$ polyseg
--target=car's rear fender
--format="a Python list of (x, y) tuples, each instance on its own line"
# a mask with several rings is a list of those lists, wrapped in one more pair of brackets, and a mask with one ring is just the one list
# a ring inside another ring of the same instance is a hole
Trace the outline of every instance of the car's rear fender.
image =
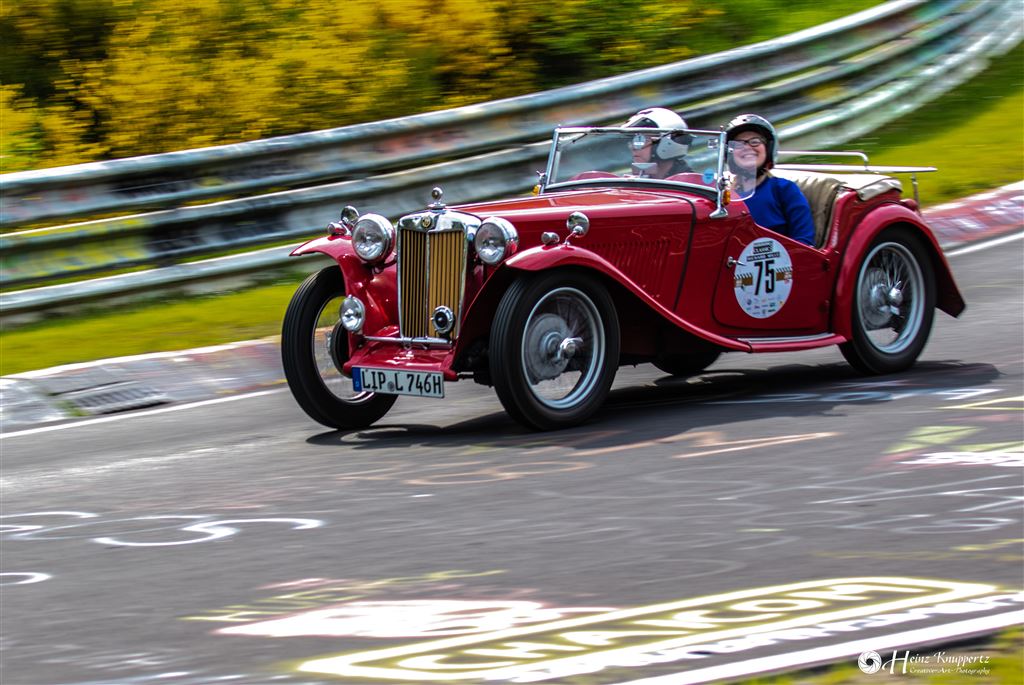
[(358, 298), (365, 304), (366, 316), (364, 332), (370, 334), (390, 325), (398, 325), (398, 315), (395, 270), (393, 264), (377, 272), (356, 255), (350, 240), (340, 236), (328, 236), (312, 240), (291, 251), (290, 256), (299, 256), (317, 253), (325, 255), (335, 261), (342, 273), (347, 294)]
[(905, 206), (893, 203), (881, 206), (865, 215), (854, 229), (845, 249), (836, 284), (833, 312), (833, 331), (849, 339), (852, 333), (851, 327), (852, 323), (851, 315), (859, 267), (875, 239), (886, 229), (900, 227), (916, 235), (926, 251), (935, 275), (937, 308), (956, 318), (966, 307), (941, 248), (931, 231), (917, 214)]
[(555, 269), (579, 269), (595, 274), (614, 291), (616, 285), (662, 318), (680, 329), (727, 349), (749, 352), (751, 348), (748, 344), (724, 337), (688, 323), (658, 302), (607, 260), (585, 248), (564, 245), (536, 247), (520, 253), (507, 260), (489, 277), (468, 308), (460, 337), (459, 346), (463, 346), (480, 337), (487, 335), (500, 299), (516, 276), (528, 272), (547, 271)]

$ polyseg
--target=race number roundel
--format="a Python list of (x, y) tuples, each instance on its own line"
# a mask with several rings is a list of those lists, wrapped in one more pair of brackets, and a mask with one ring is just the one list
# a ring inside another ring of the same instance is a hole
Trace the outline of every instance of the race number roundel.
[(745, 313), (754, 318), (763, 319), (773, 316), (781, 309), (790, 295), (793, 279), (792, 263), (788, 252), (782, 244), (771, 238), (762, 238), (749, 243), (742, 252), (735, 266), (734, 283), (735, 294), (739, 305)]

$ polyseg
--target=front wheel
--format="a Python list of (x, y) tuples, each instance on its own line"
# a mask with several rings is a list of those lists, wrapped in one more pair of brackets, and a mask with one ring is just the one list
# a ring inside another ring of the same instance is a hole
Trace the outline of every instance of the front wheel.
[(343, 277), (338, 267), (332, 265), (308, 277), (296, 291), (286, 311), (282, 329), (281, 353), (285, 376), (290, 389), (300, 407), (314, 420), (328, 427), (339, 429), (354, 429), (368, 426), (384, 416), (396, 400), (396, 396), (367, 392), (353, 392), (350, 380), (341, 374), (341, 368), (348, 359), (348, 335), (340, 321), (340, 307), (345, 295)]
[(528, 426), (543, 430), (562, 428), (582, 423), (596, 412), (608, 395), (619, 361), (619, 328), (615, 307), (605, 288), (591, 276), (567, 271), (522, 277), (513, 283), (500, 302), (490, 334), (490, 372), (499, 398), (510, 416)]
[(839, 348), (849, 363), (862, 372), (870, 374), (894, 373), (911, 367), (922, 351), (929, 336), (933, 320), (936, 295), (932, 264), (919, 239), (905, 229), (888, 229), (872, 244), (858, 271), (852, 313), (852, 339)]

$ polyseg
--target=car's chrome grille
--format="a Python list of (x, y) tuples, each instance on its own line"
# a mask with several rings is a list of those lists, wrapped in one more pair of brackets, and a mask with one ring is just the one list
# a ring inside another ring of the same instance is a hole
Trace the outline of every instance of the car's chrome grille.
[(432, 314), (438, 306), (447, 306), (455, 315), (456, 327), (452, 332), (453, 338), (457, 333), (461, 307), (467, 257), (467, 244), (463, 230), (451, 230), (430, 233), (399, 227), (398, 249), (400, 326), (402, 336), (414, 338), (437, 337), (430, 322)]
[(426, 337), (429, 321), (424, 315), (426, 303), (427, 269), (427, 234), (419, 231), (400, 229), (398, 242), (399, 262), (399, 298), (401, 307), (400, 316), (400, 326), (402, 335), (408, 337)]

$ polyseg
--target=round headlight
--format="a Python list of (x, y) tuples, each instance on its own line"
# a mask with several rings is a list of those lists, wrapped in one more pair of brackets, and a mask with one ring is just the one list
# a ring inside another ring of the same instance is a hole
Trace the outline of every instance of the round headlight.
[(356, 252), (364, 261), (372, 263), (382, 261), (388, 257), (394, 244), (394, 229), (390, 222), (382, 216), (374, 214), (366, 214), (359, 218), (352, 234), (352, 243)]
[(498, 264), (506, 257), (513, 255), (518, 246), (518, 234), (511, 222), (499, 217), (486, 218), (476, 233), (474, 240), (474, 247), (477, 254), (484, 263), (491, 266)]

